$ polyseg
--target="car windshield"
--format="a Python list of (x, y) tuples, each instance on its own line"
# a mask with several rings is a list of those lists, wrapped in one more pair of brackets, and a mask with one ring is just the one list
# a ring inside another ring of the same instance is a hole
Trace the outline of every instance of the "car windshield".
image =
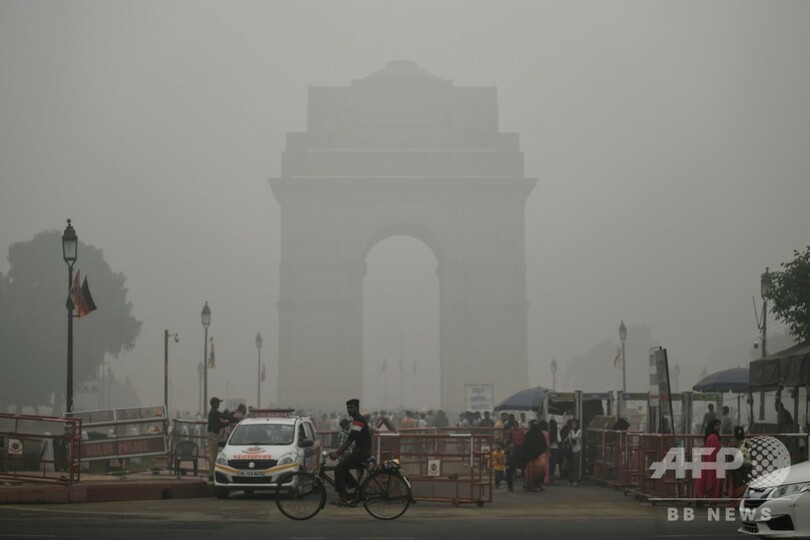
[(294, 425), (290, 424), (256, 424), (252, 425), (237, 425), (232, 434), (228, 444), (233, 445), (289, 445), (293, 443), (295, 434)]

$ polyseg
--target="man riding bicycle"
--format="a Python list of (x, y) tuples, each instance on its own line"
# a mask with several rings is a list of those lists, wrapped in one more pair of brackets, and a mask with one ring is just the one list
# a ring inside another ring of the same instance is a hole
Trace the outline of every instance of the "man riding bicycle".
[(361, 469), (372, 454), (371, 432), (366, 418), (359, 414), (359, 399), (351, 399), (346, 402), (347, 413), (351, 418), (351, 423), (349, 435), (336, 451), (330, 453), (330, 458), (337, 461), (342, 454), (354, 444), (350, 454), (339, 462), (335, 469), (335, 487), (340, 497), (332, 503), (343, 507), (348, 504), (347, 488), (356, 489), (357, 483), (351, 472), (352, 469)]

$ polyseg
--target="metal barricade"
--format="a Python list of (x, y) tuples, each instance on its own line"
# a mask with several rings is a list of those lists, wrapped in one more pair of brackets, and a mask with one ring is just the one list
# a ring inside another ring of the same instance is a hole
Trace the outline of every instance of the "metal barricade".
[[(638, 497), (653, 501), (660, 500), (696, 500), (695, 486), (697, 478), (690, 473), (679, 475), (673, 470), (666, 470), (660, 478), (653, 478), (653, 472), (650, 467), (655, 462), (661, 462), (665, 460), (669, 451), (674, 448), (683, 448), (684, 460), (690, 462), (700, 459), (695, 449), (703, 446), (704, 436), (689, 434), (684, 435), (647, 433), (626, 431), (596, 430), (598, 448), (591, 478), (596, 481), (624, 489), (625, 493), (632, 493)], [(780, 440), (789, 451), (792, 465), (807, 459), (808, 434), (789, 434), (755, 434), (751, 436), (768, 436)], [(721, 435), (721, 445), (725, 447), (738, 445), (738, 441), (731, 435)], [(730, 479), (730, 472), (725, 476)]]
[[(91, 471), (104, 472), (147, 470), (155, 468), (154, 459), (168, 460), (168, 429), (164, 406), (160, 406), (68, 412), (71, 418), (82, 419), (82, 431), (81, 460)], [(129, 462), (130, 468), (124, 466), (125, 460)]]
[(395, 458), (400, 460), (401, 469), (411, 482), (414, 499), (418, 501), (449, 502), (455, 505), (474, 503), (480, 506), (492, 500), (492, 472), (490, 455), (494, 445), (490, 429), (486, 434), (468, 433), (441, 433), (379, 432), (374, 434), (374, 446), (378, 461)]
[(0, 414), (0, 477), (63, 483), (71, 483), (80, 481), (81, 423), (80, 419), (13, 414)]

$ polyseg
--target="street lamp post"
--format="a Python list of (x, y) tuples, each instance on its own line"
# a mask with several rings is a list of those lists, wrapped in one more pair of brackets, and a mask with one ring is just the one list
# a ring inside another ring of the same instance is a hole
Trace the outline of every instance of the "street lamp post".
[(256, 337), (255, 341), (258, 355), (257, 368), (257, 393), (256, 408), (260, 408), (261, 377), (261, 352), (263, 341), (260, 332), (259, 332)]
[(550, 364), (553, 380), (553, 390), (557, 391), (556, 390), (556, 377), (558, 365), (555, 358), (553, 358), (551, 364)]
[[(73, 313), (69, 301), (67, 309), (68, 325), (67, 330), (68, 334), (67, 339), (67, 371), (66, 394), (66, 413), (72, 412), (73, 406)], [(67, 225), (62, 236), (63, 257), (69, 268), (68, 293), (70, 297), (73, 278), (73, 266), (77, 259), (77, 255), (78, 239), (74, 229), (71, 224), (71, 220), (67, 218)]]
[(768, 267), (766, 267), (766, 271), (761, 276), (761, 297), (763, 301), (761, 331), (762, 329), (762, 356), (763, 358), (767, 356), (767, 303), (771, 288), (771, 278)]
[(179, 333), (169, 333), (169, 329), (165, 329), (164, 332), (164, 405), (167, 417), (168, 417), (169, 413), (168, 388), (168, 345), (169, 337), (173, 336), (176, 343), (179, 342)]
[(627, 331), (622, 319), (619, 329), (619, 334), (621, 342), (622, 364), (622, 390), (623, 394), (626, 393), (626, 371), (625, 348), (625, 342), (627, 335)]
[(207, 356), (208, 332), (208, 328), (211, 322), (211, 311), (206, 300), (206, 302), (201, 312), (201, 321), (204, 328), (204, 337), (203, 376), (203, 397), (202, 410), (205, 411), (205, 403), (207, 403), (207, 382), (208, 360)]
[(198, 396), (198, 411), (201, 417), (204, 411), (204, 407), (202, 401), (202, 396), (203, 374), (204, 368), (202, 363), (198, 363), (197, 369), (198, 373), (198, 382), (199, 386), (198, 391), (199, 389)]

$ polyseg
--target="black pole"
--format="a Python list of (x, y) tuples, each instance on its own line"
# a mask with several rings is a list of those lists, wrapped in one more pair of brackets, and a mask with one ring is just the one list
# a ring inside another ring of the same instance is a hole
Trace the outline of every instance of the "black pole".
[[(68, 330), (67, 353), (67, 372), (66, 395), (66, 412), (71, 413), (73, 409), (73, 311), (68, 307)], [(70, 298), (73, 278), (73, 263), (68, 263), (69, 271), (68, 290)]]
[(169, 414), (168, 403), (168, 344), (169, 332), (167, 328), (164, 331), (164, 405), (167, 416)]
[(207, 381), (208, 361), (207, 354), (208, 332), (208, 328), (209, 327), (205, 326), (204, 333), (204, 357), (203, 361), (204, 367), (203, 390), (203, 400), (202, 407), (205, 412), (205, 404), (208, 399), (208, 386)]
[(767, 355), (767, 298), (763, 298), (762, 319), (762, 358), (765, 358)]

